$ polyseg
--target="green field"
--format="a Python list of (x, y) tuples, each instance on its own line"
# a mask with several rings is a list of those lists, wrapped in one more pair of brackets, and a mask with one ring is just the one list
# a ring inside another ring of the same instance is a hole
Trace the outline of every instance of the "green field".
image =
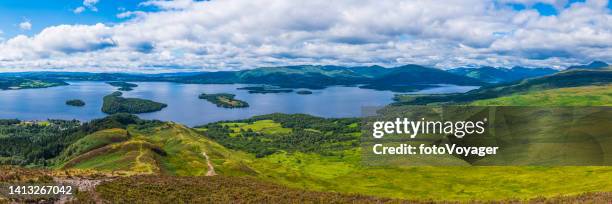
[[(282, 151), (257, 159), (253, 154), (227, 149), (216, 143), (181, 125), (167, 123), (142, 130), (136, 125), (130, 125), (127, 130), (131, 136), (127, 141), (112, 143), (113, 150), (91, 157), (76, 157), (75, 160), (82, 160), (71, 167), (86, 170), (96, 170), (106, 172), (121, 172), (125, 175), (142, 174), (162, 174), (184, 176), (204, 176), (208, 170), (207, 161), (200, 153), (205, 152), (210, 156), (217, 174), (229, 176), (245, 176), (290, 187), (312, 191), (325, 191), (415, 200), (457, 200), (464, 201), (476, 199), (483, 200), (528, 199), (538, 197), (552, 197), (562, 195), (576, 195), (588, 192), (612, 192), (612, 168), (608, 167), (371, 167), (362, 165), (360, 148), (350, 148), (325, 155), (317, 153), (289, 152)], [(233, 128), (250, 128), (254, 131), (269, 134), (287, 134), (291, 129), (283, 128), (280, 123), (265, 119), (251, 123), (223, 123)], [(76, 143), (82, 144), (104, 133), (116, 132), (120, 135), (122, 131), (113, 130), (95, 133)]]
[(301, 153), (289, 154), (276, 154), (257, 161), (253, 166), (261, 172), (260, 177), (271, 182), (277, 182), (288, 186), (313, 190), (339, 192), (418, 200), (489, 200), (526, 199), (538, 197), (549, 197), (563, 195), (575, 195), (587, 192), (607, 192), (612, 191), (612, 183), (609, 179), (612, 175), (612, 168), (608, 167), (366, 167), (361, 165), (358, 150), (346, 153), (343, 157), (328, 157), (315, 154), (305, 154)]
[(554, 89), (517, 94), (492, 99), (480, 100), (472, 102), (471, 105), (481, 105), (506, 106), (510, 105), (517, 106), (612, 106), (612, 85), (605, 85), (603, 86), (589, 86), (577, 87)]
[[(287, 186), (311, 190), (361, 194), (395, 198), (423, 200), (453, 200), (466, 201), (475, 199), (480, 200), (528, 199), (538, 197), (552, 197), (562, 195), (576, 195), (588, 192), (607, 192), (612, 191), (612, 183), (609, 179), (612, 175), (612, 167), (548, 167), (526, 166), (490, 167), (462, 167), (458, 166), (446, 167), (380, 167), (364, 166), (361, 162), (361, 149), (357, 147), (343, 150), (305, 153), (298, 151), (282, 151), (260, 158), (250, 158), (247, 164), (258, 173), (252, 176), (271, 182), (279, 183)], [(234, 129), (238, 127), (267, 127), (265, 128), (253, 128), (253, 132), (265, 132), (280, 137), (287, 132), (285, 127), (275, 125), (263, 116), (264, 119), (250, 123), (222, 123)], [(238, 137), (241, 133), (231, 132), (229, 137)], [(320, 131), (315, 128), (303, 127), (315, 131)], [(285, 126), (292, 121), (286, 121)], [(347, 126), (356, 126), (351, 124)]]
[[(612, 189), (612, 167), (602, 166), (539, 166), (537, 156), (518, 162), (533, 166), (468, 166), (466, 161), (456, 158), (467, 166), (367, 166), (362, 162), (361, 135), (361, 118), (329, 119), (300, 114), (268, 114), (243, 120), (218, 122), (192, 128), (171, 122), (145, 121), (131, 115), (124, 114), (111, 116), (86, 124), (52, 121), (45, 125), (25, 125), (6, 120), (0, 140), (12, 145), (5, 145), (0, 158), (10, 164), (46, 166), (57, 171), (97, 172), (103, 175), (126, 176), (103, 184), (96, 190), (97, 196), (80, 195), (86, 200), (93, 197), (118, 202), (131, 202), (133, 198), (151, 195), (151, 201), (181, 202), (198, 201), (189, 198), (204, 198), (208, 201), (222, 201), (249, 193), (248, 201), (292, 201), (316, 202), (307, 198), (321, 196), (319, 201), (340, 202), (368, 202), (391, 201), (368, 196), (421, 201), (445, 201), (476, 202), (538, 199), (551, 198), (555, 201), (568, 201), (555, 196), (572, 196), (568, 202), (588, 202), (590, 198), (609, 200)], [(537, 79), (525, 80), (516, 84), (485, 88), (463, 95), (430, 96), (417, 102), (452, 104), (507, 106), (611, 106), (612, 86), (607, 81), (610, 73), (606, 71), (571, 71)], [(516, 133), (535, 139), (559, 139), (558, 131), (576, 121), (565, 121), (550, 123), (554, 118), (544, 117), (529, 111), (523, 122), (548, 125), (541, 127), (542, 131), (525, 127)], [(588, 132), (607, 131), (606, 118), (593, 117), (582, 122), (590, 124)], [(537, 144), (526, 150), (514, 150), (537, 155), (538, 151), (562, 151), (563, 146)], [(593, 148), (586, 146), (585, 151), (576, 153), (578, 159), (587, 158)], [(211, 187), (226, 193), (215, 194), (210, 191), (192, 191)], [(556, 80), (575, 78), (579, 76), (593, 77), (594, 81), (579, 77), (576, 82)], [(605, 152), (611, 141), (597, 141)], [(477, 161), (482, 163), (495, 162), (495, 156)], [(22, 131), (29, 131), (32, 137), (23, 137)], [(129, 196), (112, 196), (123, 191)], [(43, 152), (25, 151), (42, 148)], [(68, 126), (71, 132), (59, 131)], [(521, 123), (508, 122), (522, 128)], [(430, 160), (415, 160), (425, 164)], [(173, 192), (169, 194), (156, 193), (162, 191)], [(55, 145), (46, 147), (47, 142)]]
[(251, 124), (247, 123), (222, 123), (222, 125), (228, 126), (232, 131), (229, 136), (236, 136), (240, 134), (241, 130), (246, 131), (250, 130), (252, 131), (259, 132), (267, 134), (286, 134), (291, 133), (291, 128), (283, 128), (280, 123), (278, 123), (272, 120), (260, 120)]
[[(501, 97), (509, 97), (514, 95), (531, 94), (549, 90), (569, 88), (598, 86), (609, 87), (612, 80), (612, 69), (588, 70), (579, 69), (559, 72), (558, 73), (537, 78), (532, 78), (514, 82), (485, 86), (465, 93), (445, 94), (421, 95), (400, 94), (395, 97), (396, 102), (395, 105), (433, 105), (438, 104), (445, 105), (468, 104), (475, 101), (490, 99), (494, 101)], [(548, 102), (544, 103), (539, 102), (536, 104), (549, 105), (578, 104), (591, 104), (590, 100), (609, 100), (608, 92), (604, 93), (608, 96), (600, 99), (596, 96), (592, 98), (589, 93), (584, 94), (572, 93), (571, 89), (557, 93), (548, 93), (550, 98), (542, 98)], [(512, 105), (519, 105), (525, 103), (521, 99), (529, 100), (527, 96), (516, 101), (507, 101), (503, 104)], [(570, 98), (575, 95), (579, 99), (570, 100)], [(511, 100), (511, 98), (499, 100)], [(559, 97), (557, 102), (555, 97)], [(596, 95), (602, 92), (597, 92)]]

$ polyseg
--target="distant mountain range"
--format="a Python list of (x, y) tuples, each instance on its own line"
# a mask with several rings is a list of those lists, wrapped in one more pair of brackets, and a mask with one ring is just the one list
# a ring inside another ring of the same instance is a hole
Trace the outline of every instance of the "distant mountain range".
[(385, 68), (380, 66), (358, 67), (304, 65), (300, 66), (266, 67), (247, 70), (191, 73), (183, 74), (138, 74), (116, 73), (79, 73), (57, 72), (36, 72), (5, 74), (0, 75), (7, 77), (25, 77), (39, 79), (49, 79), (69, 81), (158, 81), (200, 84), (264, 84), (277, 86), (285, 88), (303, 88), (318, 89), (336, 85), (359, 86), (366, 88), (373, 88), (381, 90), (406, 91), (413, 91), (439, 84), (472, 85), (479, 86), (488, 84), (476, 79), (454, 74), (443, 70), (416, 65), (408, 65), (391, 68)]
[(589, 64), (583, 65), (577, 65), (571, 66), (567, 68), (568, 70), (571, 69), (604, 69), (609, 67), (610, 65), (604, 62), (600, 61), (594, 61)]
[[(297, 66), (263, 67), (254, 69), (235, 71), (201, 72), (154, 74), (108, 73), (66, 72), (34, 72), (12, 73), (0, 73), (0, 82), (15, 78), (24, 79), (74, 81), (155, 81), (200, 84), (261, 84), (272, 85), (287, 88), (303, 88), (318, 89), (336, 85), (357, 86), (381, 90), (390, 90), (400, 92), (409, 92), (444, 84), (481, 86), (491, 84), (504, 83), (553, 74), (559, 71), (548, 68), (526, 68), (522, 67), (504, 68), (485, 67), (477, 68), (457, 68), (449, 70), (444, 70), (417, 65), (407, 65), (389, 68), (378, 66), (348, 67), (336, 66), (301, 65)], [(573, 66), (567, 69), (598, 69), (609, 64), (597, 61), (587, 65)]]

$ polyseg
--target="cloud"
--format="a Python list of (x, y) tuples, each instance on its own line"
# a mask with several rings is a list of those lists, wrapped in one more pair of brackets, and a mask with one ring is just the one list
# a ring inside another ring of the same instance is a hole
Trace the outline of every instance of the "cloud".
[[(53, 67), (82, 71), (171, 71), (175, 68), (182, 70), (222, 70), (297, 64), (328, 64), (354, 66), (375, 64), (393, 66), (412, 63), (444, 68), (471, 65), (510, 66), (518, 65), (535, 67), (544, 66), (559, 67), (596, 60), (612, 61), (612, 16), (605, 0), (589, 0), (568, 5), (557, 1), (534, 1), (520, 0), (499, 2), (495, 1), (467, 0), (463, 1), (419, 0), (408, 1), (344, 0), (333, 1), (317, 0), (293, 2), (278, 0), (251, 1), (247, 0), (178, 1), (148, 1), (140, 4), (144, 7), (155, 7), (154, 12), (136, 11), (124, 11), (117, 16), (126, 19), (123, 23), (108, 25), (62, 25), (50, 27), (31, 37), (19, 36), (0, 43), (0, 67), (38, 69)], [(529, 5), (540, 3), (560, 5), (558, 15), (543, 16), (533, 9), (515, 10), (503, 3), (515, 3)]]
[(100, 1), (98, 0), (83, 0), (82, 6), (80, 6), (74, 9), (72, 13), (79, 14), (85, 11), (85, 10), (89, 10), (95, 12), (99, 11), (98, 10), (96, 6), (96, 4)]
[(29, 22), (31, 21), (25, 20), (27, 21), (24, 21), (19, 24), (19, 28), (22, 30), (31, 30), (32, 26), (33, 25)]
[(69, 57), (71, 54), (83, 52), (92, 52), (115, 46), (116, 42), (112, 38), (112, 29), (102, 24), (95, 25), (61, 25), (46, 28), (36, 35), (32, 37), (28, 37), (24, 35), (20, 35), (10, 39), (0, 45), (0, 50), (7, 53), (0, 55), (0, 61), (10, 61), (39, 60), (47, 58), (56, 57), (60, 58)]
[(146, 14), (146, 12), (140, 11), (124, 11), (126, 12), (122, 12), (118, 14), (117, 13), (117, 18), (125, 18), (140, 17), (144, 17)]
[(152, 6), (167, 10), (185, 9), (193, 6), (195, 2), (191, 0), (175, 0), (171, 1), (165, 0), (149, 0), (151, 1), (146, 1), (139, 4), (141, 6)]
[(74, 12), (72, 13), (79, 14), (85, 11), (85, 7), (81, 6), (76, 8), (72, 11)]

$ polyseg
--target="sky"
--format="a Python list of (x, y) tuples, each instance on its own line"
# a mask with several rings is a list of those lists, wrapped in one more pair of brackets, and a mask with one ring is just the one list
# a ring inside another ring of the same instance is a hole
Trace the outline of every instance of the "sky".
[(612, 63), (612, 0), (464, 0), (460, 1), (422, 0), (312, 0), (304, 1), (282, 0), (218, 0), (204, 1), (182, 0), (114, 0), (0, 0), (0, 72), (31, 71), (147, 72), (213, 71), (247, 69), (259, 67), (309, 64), (322, 65), (359, 66), (380, 65), (389, 67), (410, 64), (416, 64), (440, 68), (491, 66), (502, 67), (520, 66), (562, 68), (576, 64), (584, 64), (596, 60)]

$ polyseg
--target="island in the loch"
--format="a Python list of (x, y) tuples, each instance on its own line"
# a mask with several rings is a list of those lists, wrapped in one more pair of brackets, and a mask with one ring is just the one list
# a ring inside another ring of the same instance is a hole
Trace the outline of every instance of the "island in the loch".
[(4, 77), (0, 79), (0, 89), (5, 90), (31, 89), (38, 88), (47, 88), (51, 87), (69, 85), (69, 84), (63, 81), (54, 79), (32, 79), (20, 77)]
[(248, 90), (248, 93), (254, 94), (258, 94), (277, 93), (288, 93), (293, 92), (293, 90), (288, 88), (282, 88), (275, 86), (265, 85), (261, 85), (263, 86), (252, 86), (237, 88), (239, 90)]
[(132, 89), (139, 86), (136, 84), (125, 82), (107, 82), (107, 84), (108, 84), (115, 87), (119, 87), (118, 90), (121, 91), (129, 91), (134, 90)]
[(218, 107), (229, 108), (245, 108), (250, 106), (247, 102), (236, 99), (234, 94), (224, 93), (210, 94), (202, 93), (199, 97), (200, 99), (204, 99), (214, 104)]
[(300, 90), (296, 92), (297, 94), (304, 95), (309, 95), (313, 93), (312, 91), (306, 90)]
[(71, 99), (66, 101), (66, 105), (72, 106), (81, 107), (86, 105), (85, 102), (79, 99)]
[(126, 98), (122, 97), (122, 92), (116, 91), (111, 94), (104, 97), (103, 100), (102, 112), (109, 114), (120, 113), (132, 113), (132, 114), (153, 112), (161, 110), (167, 106), (167, 104), (157, 102), (149, 100), (136, 98)]

